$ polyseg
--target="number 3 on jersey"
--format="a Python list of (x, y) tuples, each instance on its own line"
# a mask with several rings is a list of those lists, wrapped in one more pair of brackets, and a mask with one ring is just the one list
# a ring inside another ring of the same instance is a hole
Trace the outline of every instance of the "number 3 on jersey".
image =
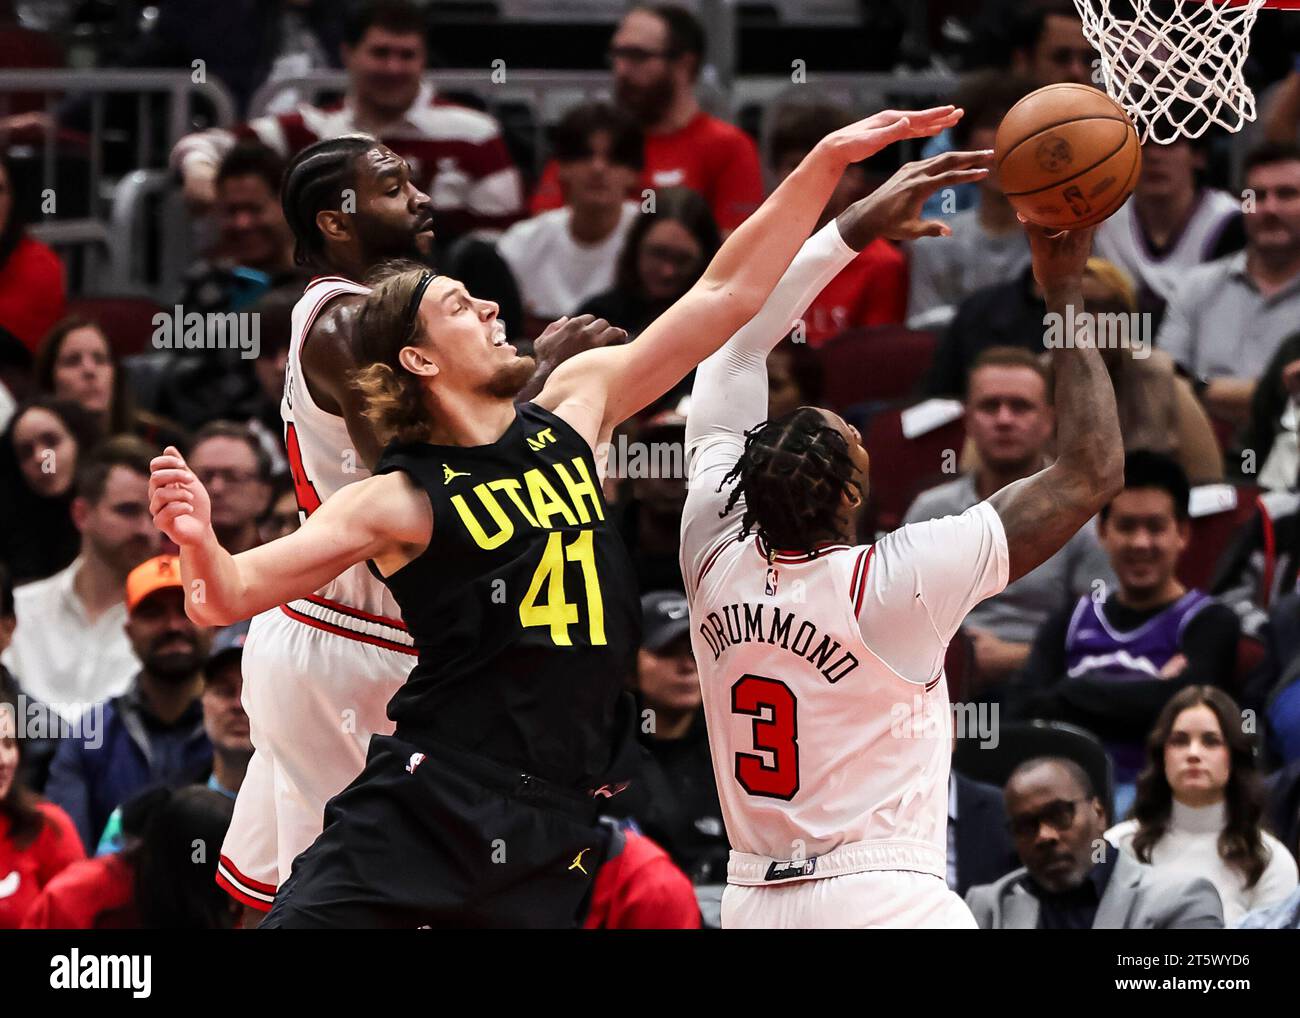
[(772, 764), (768, 764), (762, 755), (745, 752), (735, 753), (735, 777), (749, 795), (791, 800), (799, 789), (799, 754), (797, 740), (797, 700), (788, 686), (781, 681), (754, 675), (745, 675), (731, 687), (732, 712), (752, 717), (752, 741), (755, 749), (764, 750), (771, 754)]

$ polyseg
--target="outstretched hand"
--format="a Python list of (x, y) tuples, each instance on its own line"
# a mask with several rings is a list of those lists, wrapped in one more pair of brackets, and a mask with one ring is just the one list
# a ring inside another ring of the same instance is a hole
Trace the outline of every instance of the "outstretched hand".
[(878, 236), (893, 240), (909, 240), (925, 237), (951, 236), (951, 229), (939, 220), (921, 220), (923, 206), (932, 195), (941, 189), (982, 180), (990, 171), (993, 153), (986, 150), (971, 152), (949, 152), (929, 159), (906, 164), (870, 195), (847, 208), (837, 220), (841, 235), (849, 246), (860, 250)]
[(963, 117), (965, 111), (949, 105), (920, 111), (906, 111), (886, 110), (842, 128), (826, 136), (819, 144), (844, 166), (873, 156), (892, 144), (903, 140), (932, 137), (953, 126)]
[(151, 461), (151, 474), (149, 482), (150, 510), (157, 527), (179, 547), (198, 545), (211, 534), (211, 507), (209, 495), (203, 485), (188, 467), (180, 453), (174, 446), (168, 446), (164, 453)]

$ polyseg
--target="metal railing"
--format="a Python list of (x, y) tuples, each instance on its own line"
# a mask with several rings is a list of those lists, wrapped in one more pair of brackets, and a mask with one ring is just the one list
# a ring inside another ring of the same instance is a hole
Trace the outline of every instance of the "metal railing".
[[(219, 83), (196, 84), (186, 71), (0, 71), (0, 112), (8, 94), (43, 92), (48, 113), (57, 113), (62, 96), (85, 93), (91, 127), (85, 171), (92, 206), (84, 216), (52, 218), (33, 227), (33, 233), (60, 249), (77, 249), (82, 288), (149, 295), (164, 301), (173, 297), (195, 247), (193, 229), (166, 166), (167, 153), (182, 136), (196, 128), (194, 104), (200, 95), (211, 102), (215, 126), (229, 126), (235, 122), (235, 104)], [(792, 75), (738, 78), (729, 89), (701, 87), (701, 103), (712, 112), (737, 122), (755, 122), (762, 151), (766, 153), (772, 111), (781, 105), (831, 100), (859, 113), (890, 106), (925, 105), (951, 98), (957, 79), (941, 75), (904, 76), (885, 74), (814, 73), (799, 81)], [(531, 151), (539, 172), (548, 150), (546, 130), (577, 102), (610, 96), (613, 82), (608, 72), (563, 72), (520, 70), (504, 66), (493, 69), (438, 70), (426, 78), (440, 92), (476, 95), (492, 115), (509, 118), (515, 130), (531, 131)], [(130, 95), (141, 128), (132, 136), (136, 165), (114, 181), (105, 175), (102, 151), (106, 103), (115, 94)], [(250, 103), (251, 116), (258, 116), (290, 95), (307, 104), (347, 91), (347, 73), (329, 70), (271, 82), (260, 87)], [(43, 185), (53, 188), (60, 177), (60, 145), (52, 132), (45, 132), (38, 144)], [(158, 101), (166, 102), (161, 122), (151, 112)]]
[[(79, 288), (96, 289), (127, 284), (130, 244), (109, 227), (118, 182), (109, 165), (114, 161), (128, 163), (128, 169), (165, 171), (169, 151), (180, 138), (196, 128), (200, 101), (207, 103), (211, 123), (224, 127), (236, 122), (235, 103), (228, 90), (217, 81), (196, 82), (188, 70), (105, 70), (75, 71), (59, 70), (0, 70), (0, 118), (8, 114), (12, 95), (40, 95), (41, 110), (57, 129), (31, 129), (14, 135), (0, 124), (0, 143), (13, 157), (37, 163), (40, 189), (58, 199), (60, 190), (78, 193), (84, 199), (71, 216), (64, 201), (56, 200), (53, 217), (33, 224), (33, 234), (64, 252), (71, 250), (79, 267)], [(164, 265), (177, 252), (162, 250), (159, 262)], [(75, 110), (76, 124), (60, 123)], [(113, 158), (106, 151), (110, 144), (118, 146)], [(110, 103), (116, 103), (111, 114), (118, 119), (110, 126)]]

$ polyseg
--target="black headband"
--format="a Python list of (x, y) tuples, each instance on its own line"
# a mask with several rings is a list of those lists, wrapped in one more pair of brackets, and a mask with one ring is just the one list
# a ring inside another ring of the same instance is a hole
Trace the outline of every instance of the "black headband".
[(410, 335), (414, 329), (418, 318), (418, 310), (424, 295), (428, 287), (437, 276), (429, 270), (424, 270), (420, 280), (413, 293), (406, 312), (406, 335)]

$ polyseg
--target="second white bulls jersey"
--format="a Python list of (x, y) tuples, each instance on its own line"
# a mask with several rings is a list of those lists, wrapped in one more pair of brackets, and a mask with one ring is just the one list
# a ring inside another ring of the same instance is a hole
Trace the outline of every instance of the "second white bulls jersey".
[[(293, 309), (291, 341), (287, 360), (285, 386), (281, 406), (287, 453), (301, 516), (310, 515), (322, 502), (344, 486), (369, 477), (370, 472), (357, 456), (343, 418), (319, 408), (311, 398), (301, 364), (301, 349), (304, 338), (326, 303), (343, 294), (367, 294), (370, 288), (339, 276), (315, 277)], [(387, 588), (373, 577), (363, 563), (351, 567), (318, 592), (321, 598), (385, 620), (400, 620), (400, 612)], [(389, 626), (375, 636), (392, 640), (396, 635)]]

